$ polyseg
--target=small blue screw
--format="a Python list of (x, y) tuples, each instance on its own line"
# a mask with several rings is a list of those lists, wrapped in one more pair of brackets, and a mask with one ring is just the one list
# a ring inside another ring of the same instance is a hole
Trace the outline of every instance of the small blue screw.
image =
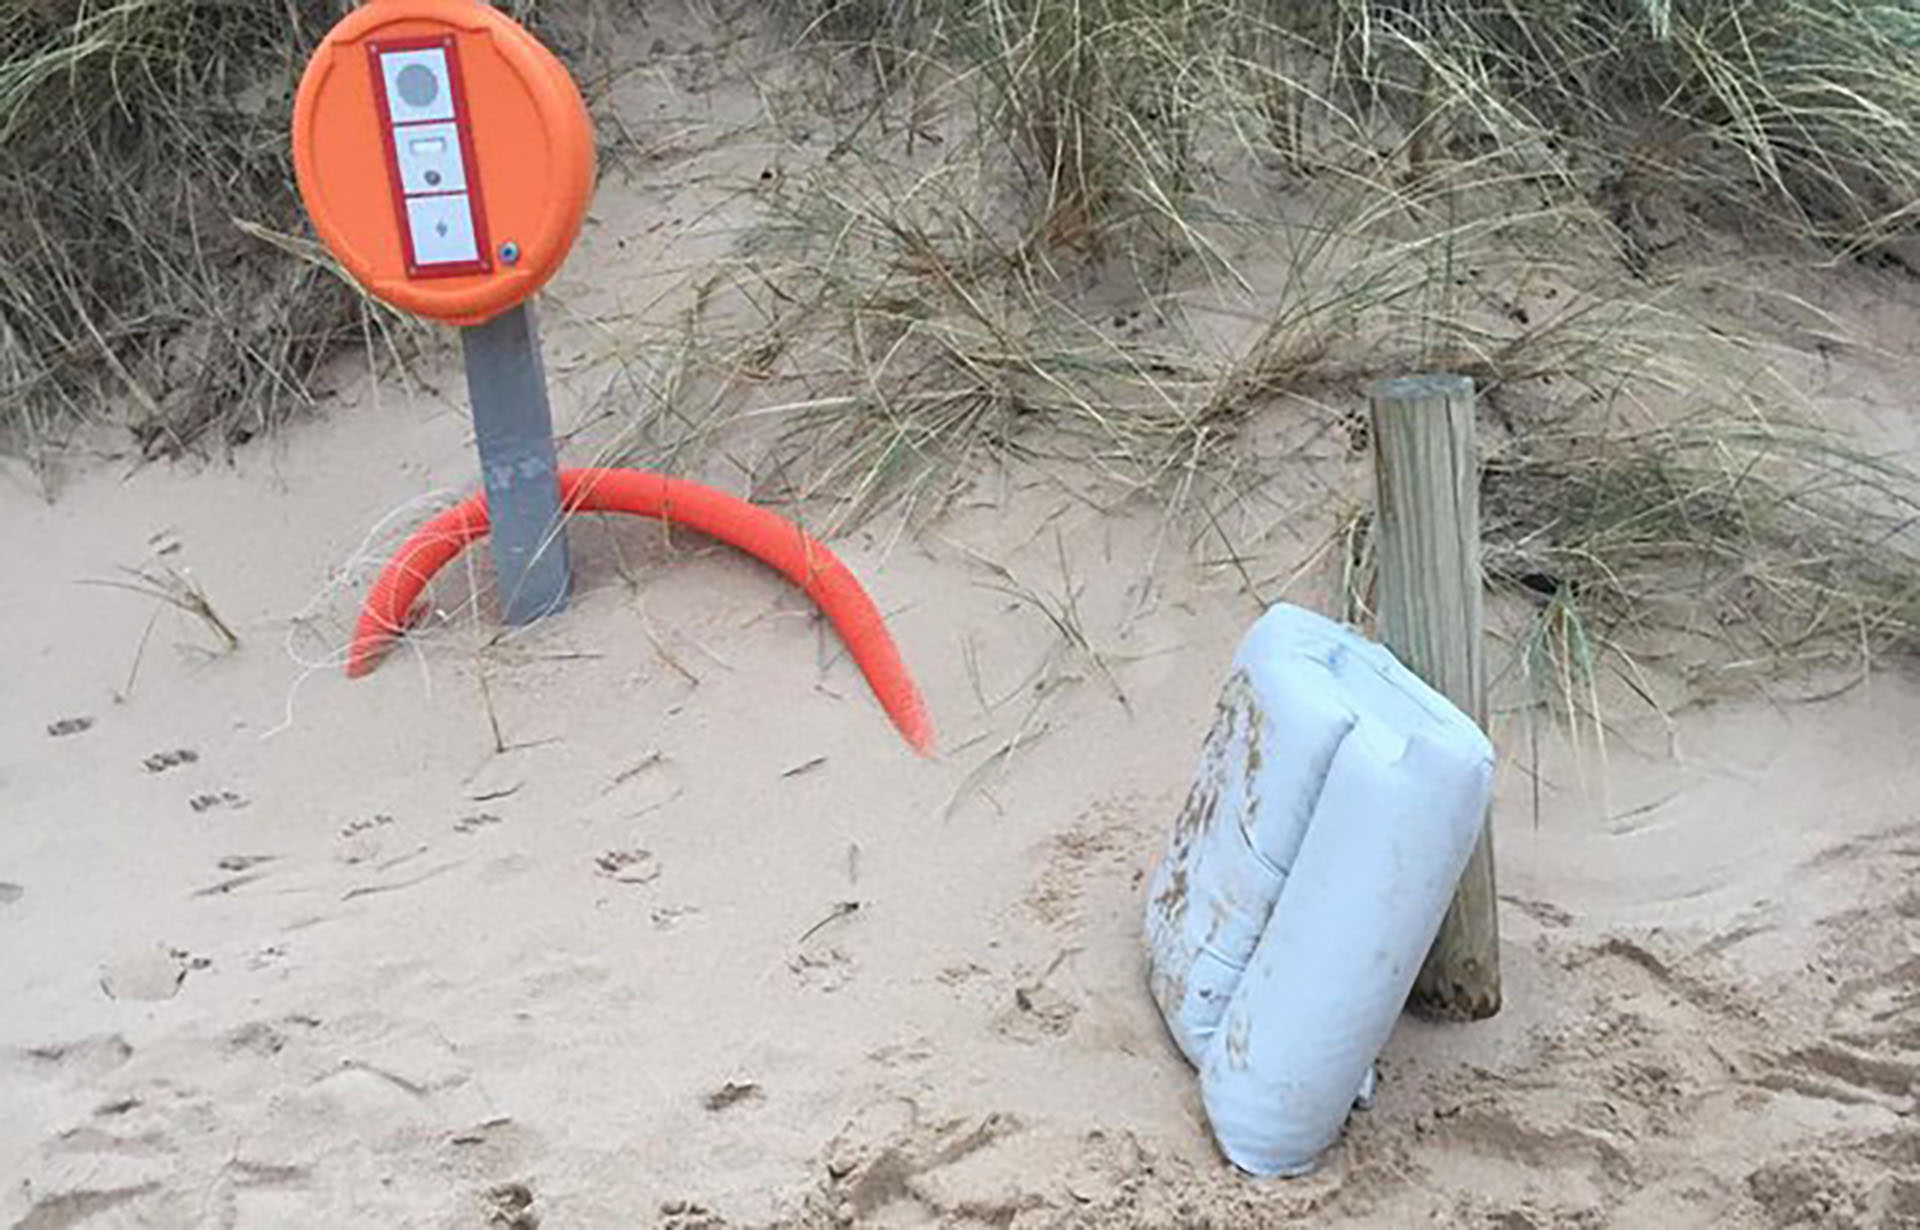
[(500, 244), (499, 255), (502, 262), (509, 265), (517, 263), (520, 255), (520, 250), (515, 242), (510, 241)]

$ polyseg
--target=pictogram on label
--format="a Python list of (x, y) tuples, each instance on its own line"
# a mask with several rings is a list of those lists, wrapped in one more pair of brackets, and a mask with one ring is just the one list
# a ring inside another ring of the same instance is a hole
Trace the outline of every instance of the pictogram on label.
[(457, 49), (452, 38), (368, 43), (386, 130), (383, 135), (409, 277), (426, 278), (485, 272), (492, 267), (460, 80)]

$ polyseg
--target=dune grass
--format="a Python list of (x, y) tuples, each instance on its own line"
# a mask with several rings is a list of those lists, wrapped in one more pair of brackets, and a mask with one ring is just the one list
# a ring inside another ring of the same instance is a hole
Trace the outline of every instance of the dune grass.
[(983, 114), (1016, 151), (1048, 235), (1067, 243), (1093, 246), (1117, 215), (1163, 215), (1206, 175), (1206, 126), (1226, 126), (1252, 155), (1324, 161), (1334, 145), (1400, 144), (1418, 165), (1440, 156), (1489, 157), (1620, 204), (1623, 219), (1645, 194), (1690, 189), (1723, 206), (1730, 200), (1841, 245), (1861, 245), (1914, 224), (1920, 195), (1920, 10), (1879, 0), (1441, 0), (1418, 4), (1347, 0), (891, 0), (788, 0), (791, 23), (813, 35), (861, 45), (874, 63), (893, 66), (925, 56), (963, 67), (984, 83)]
[[(313, 239), (293, 183), (289, 129), (293, 91), (310, 50), (345, 10), (337, 0), (13, 0), (0, 7), (0, 450), (50, 458), (80, 425), (105, 422), (131, 430), (135, 451), (149, 458), (242, 445), (312, 402), (321, 365), (345, 346), (390, 355), (400, 321), (358, 292)], [(582, 54), (580, 31), (566, 21), (534, 22), (571, 53)], [(523, 20), (541, 17), (525, 2), (504, 6)], [(579, 24), (608, 17), (597, 3)]]
[[(982, 456), (1073, 457), (1175, 509), (1213, 518), (1261, 465), (1242, 439), (1248, 425), (1280, 403), (1357, 431), (1358, 389), (1374, 375), (1425, 368), (1468, 373), (1484, 390), (1489, 581), (1531, 606), (1520, 663), (1557, 703), (1584, 708), (1600, 672), (1638, 682), (1654, 646), (1679, 634), (1701, 650), (1688, 673), (1755, 677), (1913, 649), (1920, 566), (1909, 531), (1920, 475), (1803, 422), (1789, 384), (1769, 378), (1762, 346), (1688, 319), (1688, 239), (1727, 225), (1832, 261), (1913, 227), (1920, 190), (1920, 70), (1914, 14), (1891, 5), (1765, 0), (1292, 5), (1264, 0), (825, 0), (790, 5), (791, 28), (871, 69), (881, 121), (780, 197), (777, 217), (733, 273), (763, 314), (756, 345), (807, 392), (776, 408), (794, 427), (778, 467), (857, 518), (896, 498), (935, 508)], [(1365, 518), (1342, 553), (1364, 586)], [(1204, 328), (1207, 311), (1235, 317), (1236, 329)]]
[[(1903, 512), (1917, 485), (1904, 467), (1795, 424), (1790, 389), (1765, 381), (1760, 349), (1686, 319), (1689, 240), (1727, 225), (1834, 260), (1913, 228), (1920, 187), (1920, 22), (1908, 7), (1848, 0), (1440, 0), (1427, 4), (1250, 0), (790, 0), (776, 7), (790, 48), (824, 51), (832, 81), (811, 104), (840, 135), (825, 158), (762, 189), (766, 220), (702, 286), (657, 389), (647, 448), (673, 451), (722, 428), (744, 384), (756, 387), (748, 423), (775, 430), (763, 481), (830, 513), (833, 529), (889, 508), (936, 513), (991, 459), (1074, 463), (1200, 524), (1238, 559), (1229, 511), (1271, 470), (1251, 436), (1280, 412), (1354, 440), (1359, 388), (1380, 373), (1437, 367), (1473, 375), (1485, 395), (1490, 579), (1538, 608), (1529, 642), (1588, 676), (1678, 620), (1724, 647), (1724, 662), (1789, 664), (1908, 648), (1912, 565)], [(116, 404), (149, 456), (254, 437), (303, 403), (326, 356), (386, 325), (308, 240), (287, 172), (286, 115), (299, 62), (335, 12), (316, 0), (264, 7), (255, 0), (45, 0), (8, 9), (0, 33), (0, 427), (12, 444), (53, 439)], [(1365, 559), (1361, 521), (1341, 558)]]
[(1693, 654), (1686, 667), (1698, 676), (1764, 677), (1851, 662), (1866, 667), (1882, 655), (1920, 650), (1920, 485), (1910, 466), (1831, 431), (1714, 416), (1635, 429), (1581, 426), (1517, 437), (1492, 453), (1484, 477), (1489, 578), (1534, 601), (1542, 610), (1535, 636), (1556, 638), (1556, 656), (1574, 658), (1587, 673), (1611, 646), (1665, 644)]
[(74, 424), (99, 419), (106, 404), (131, 406), (128, 425), (147, 455), (175, 454), (208, 432), (229, 445), (257, 436), (306, 400), (319, 362), (366, 327), (360, 297), (316, 256), (303, 260), (273, 243), (303, 230), (291, 184), (286, 121), (300, 57), (331, 21), (335, 7), (323, 0), (116, 0), (102, 5), (52, 0), (9, 5), (0, 26), (0, 425), (13, 445), (59, 437)]

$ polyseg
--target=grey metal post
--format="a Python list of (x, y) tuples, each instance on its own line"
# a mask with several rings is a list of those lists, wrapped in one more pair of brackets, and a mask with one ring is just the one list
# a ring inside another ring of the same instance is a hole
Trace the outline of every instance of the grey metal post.
[(522, 304), (486, 323), (461, 330), (465, 367), (491, 526), (490, 533), (502, 618), (508, 625), (521, 625), (563, 609), (568, 597), (570, 573), (549, 404), (536, 327), (530, 305)]

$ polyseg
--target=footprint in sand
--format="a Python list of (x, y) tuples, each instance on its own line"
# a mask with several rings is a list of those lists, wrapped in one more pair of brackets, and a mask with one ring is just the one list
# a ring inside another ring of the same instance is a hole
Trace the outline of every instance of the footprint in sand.
[(1139, 844), (1134, 818), (1145, 808), (1143, 800), (1129, 794), (1090, 805), (1074, 825), (1048, 842), (1045, 866), (1028, 890), (1026, 907), (1047, 926), (1070, 931), (1084, 925), (1090, 901), (1095, 908), (1111, 903), (1118, 884), (1132, 885), (1141, 876), (1136, 857)]
[(198, 794), (189, 799), (189, 806), (194, 813), (203, 813), (212, 810), (236, 810), (248, 806), (248, 800), (230, 789), (222, 791)]
[(1060, 953), (1048, 967), (1036, 975), (1018, 975), (1010, 997), (995, 1015), (994, 1028), (1000, 1035), (1019, 1042), (1033, 1044), (1064, 1035), (1070, 1030), (1080, 1010), (1080, 1003), (1050, 985), (1054, 975), (1076, 950), (1068, 949)]
[(0, 906), (12, 905), (20, 900), (25, 894), (25, 890), (21, 885), (10, 882), (0, 881)]
[(938, 1051), (929, 1037), (922, 1035), (905, 1042), (884, 1045), (867, 1053), (866, 1058), (868, 1062), (885, 1069), (897, 1069), (917, 1067), (933, 1059)]
[(837, 991), (848, 984), (855, 974), (854, 959), (839, 947), (830, 947), (822, 951), (797, 953), (788, 963), (788, 967), (802, 984), (826, 993)]
[(95, 726), (95, 719), (88, 714), (59, 719), (46, 727), (49, 737), (65, 737), (85, 732)]
[(350, 821), (340, 829), (339, 835), (343, 843), (338, 858), (347, 865), (355, 865), (376, 857), (382, 850), (381, 831), (396, 823), (393, 816), (383, 813), (377, 813), (369, 817)]
[(487, 1220), (487, 1225), (505, 1230), (537, 1230), (540, 1224), (535, 1195), (531, 1187), (524, 1183), (514, 1182), (494, 1186), (483, 1195), (482, 1204)]
[(103, 992), (111, 999), (121, 1001), (156, 1002), (176, 997), (189, 972), (210, 968), (210, 958), (194, 955), (180, 949), (156, 947), (107, 964), (99, 979)]
[(84, 1081), (97, 1080), (127, 1063), (134, 1053), (131, 1046), (120, 1034), (104, 1034), (85, 1037), (66, 1042), (30, 1047), (20, 1052), (31, 1070), (42, 1076), (61, 1075)]
[(661, 1205), (662, 1222), (663, 1230), (726, 1230), (727, 1221), (697, 1202), (686, 1200), (668, 1200)]
[(277, 1055), (298, 1037), (310, 1034), (322, 1024), (317, 1018), (300, 1014), (288, 1014), (273, 1021), (263, 1020), (249, 1021), (226, 1032), (221, 1039), (222, 1048), (229, 1055), (249, 1054), (261, 1058), (270, 1058)]
[(217, 860), (216, 866), (221, 870), (231, 872), (241, 872), (274, 861), (279, 856), (271, 855), (227, 855)]
[[(1764, 1164), (1747, 1175), (1748, 1194), (1762, 1210), (1768, 1225), (1782, 1228), (1857, 1224), (1852, 1215), (1863, 1211), (1857, 1207), (1863, 1193), (1849, 1192), (1849, 1184), (1830, 1160), (1817, 1155)], [(1902, 1224), (1888, 1220), (1884, 1225)]]
[(350, 838), (394, 823), (394, 817), (384, 813), (377, 813), (370, 817), (349, 822), (341, 827), (340, 834), (342, 838)]
[(702, 912), (695, 906), (666, 906), (654, 910), (651, 915), (651, 921), (655, 929), (664, 931), (675, 929), (687, 919), (698, 915)]
[(958, 989), (978, 979), (988, 977), (991, 971), (973, 960), (946, 966), (936, 977), (941, 984), (950, 988)]
[(718, 1113), (740, 1105), (763, 1101), (764, 1091), (756, 1081), (730, 1081), (703, 1097), (702, 1103), (708, 1111)]
[(874, 1104), (857, 1113), (825, 1147), (825, 1195), (837, 1226), (893, 1225), (1012, 1224), (1020, 1209), (1002, 1204), (1001, 1196), (953, 1185), (951, 1168), (1021, 1132), (1022, 1122), (1011, 1114), (993, 1113), (979, 1119), (928, 1120), (914, 1101), (902, 1098)]
[(594, 863), (599, 874), (620, 883), (638, 885), (650, 883), (659, 878), (662, 869), (656, 857), (649, 851), (642, 849), (608, 851), (596, 857)]
[(199, 762), (199, 755), (195, 750), (183, 748), (158, 752), (148, 756), (142, 762), (148, 773), (161, 773), (179, 767)]
[(1010, 1001), (996, 1016), (994, 1025), (996, 1032), (1009, 1039), (1030, 1044), (1065, 1035), (1070, 1031), (1080, 1009), (1078, 1004), (1044, 984), (1015, 987)]
[(151, 1162), (143, 1167), (126, 1165), (127, 1158), (109, 1172), (126, 1172), (131, 1182), (80, 1178), (80, 1171), (93, 1159), (69, 1158), (66, 1166), (55, 1170), (52, 1180), (42, 1176), (40, 1182), (27, 1185), (33, 1194), (25, 1216), (14, 1224), (16, 1228), (59, 1230), (68, 1227), (109, 1224), (132, 1225), (154, 1225), (152, 1202), (165, 1203), (163, 1184), (158, 1177), (145, 1177), (158, 1170)]

